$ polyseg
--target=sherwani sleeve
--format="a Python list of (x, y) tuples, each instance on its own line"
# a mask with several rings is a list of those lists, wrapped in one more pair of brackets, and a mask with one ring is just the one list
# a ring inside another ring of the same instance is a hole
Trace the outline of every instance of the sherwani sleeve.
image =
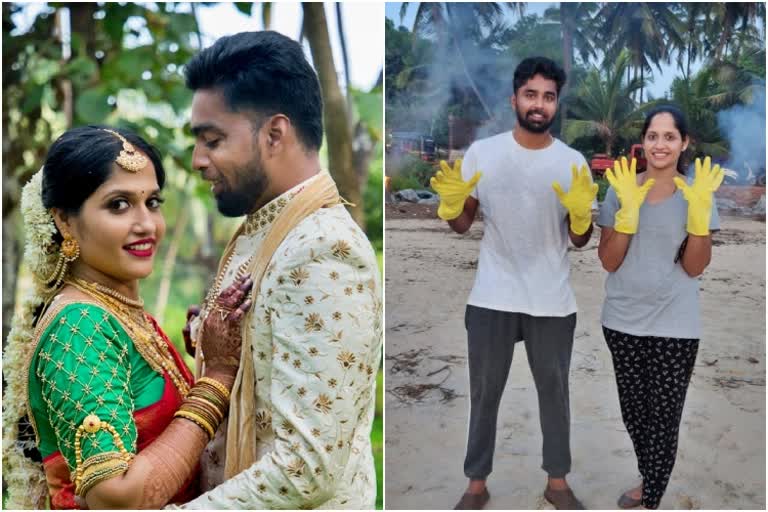
[(316, 508), (331, 498), (342, 479), (352, 477), (345, 471), (355, 435), (371, 435), (367, 432), (357, 432), (358, 425), (364, 424), (379, 362), (377, 334), (380, 330), (381, 314), (378, 274), (375, 261), (369, 255), (370, 247), (364, 237), (329, 236), (321, 230), (299, 238), (295, 247), (277, 252), (258, 292), (264, 295), (254, 310), (271, 328), (272, 353), (256, 351), (253, 355), (257, 376), (265, 364), (271, 366), (269, 389), (271, 410), (257, 409), (257, 433), (274, 431), (274, 448), (248, 469), (183, 507), (188, 508), (293, 509)]

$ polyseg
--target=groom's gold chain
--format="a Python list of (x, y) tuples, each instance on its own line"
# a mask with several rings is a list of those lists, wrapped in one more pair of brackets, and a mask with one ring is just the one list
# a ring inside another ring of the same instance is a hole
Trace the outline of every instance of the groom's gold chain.
[[(214, 284), (206, 295), (203, 304), (203, 311), (210, 312), (213, 302), (220, 292), (224, 276), (228, 269), (234, 256), (234, 249), (228, 257), (220, 272), (217, 275)], [(254, 256), (252, 253), (251, 256), (243, 263), (239, 266), (234, 276), (234, 280), (243, 277)]]

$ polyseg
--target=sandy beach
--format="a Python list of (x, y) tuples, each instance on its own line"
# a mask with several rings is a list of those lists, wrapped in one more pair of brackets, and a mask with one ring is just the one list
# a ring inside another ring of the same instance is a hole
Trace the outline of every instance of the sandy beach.
[[(468, 416), (468, 383), (464, 310), (475, 272), (483, 223), (477, 222), (466, 235), (457, 235), (434, 216), (434, 207), (400, 204), (386, 206), (386, 408), (385, 413), (386, 509), (452, 509), (467, 485), (462, 471)], [(765, 509), (765, 370), (765, 266), (766, 258), (765, 221), (723, 216), (721, 233), (716, 234), (712, 262), (700, 280), (704, 331), (684, 412), (676, 466), (660, 508), (671, 509)], [(570, 377), (572, 470), (567, 480), (588, 509), (613, 509), (619, 493), (639, 482), (632, 446), (621, 419), (611, 360), (599, 324), (605, 277), (597, 256), (598, 229), (585, 249), (570, 250), (572, 284), (579, 309)], [(552, 509), (542, 496), (546, 478), (541, 466), (541, 438), (536, 394), (522, 343), (518, 343), (500, 411), (493, 472), (487, 483), (492, 497), (488, 509)]]

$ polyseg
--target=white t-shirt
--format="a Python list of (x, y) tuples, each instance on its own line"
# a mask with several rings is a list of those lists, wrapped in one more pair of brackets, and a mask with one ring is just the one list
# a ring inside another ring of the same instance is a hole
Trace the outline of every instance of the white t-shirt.
[(465, 180), (470, 179), (476, 171), (482, 171), (482, 176), (472, 194), (478, 200), (484, 219), (484, 232), (480, 247), (479, 262), (474, 285), (467, 304), (494, 310), (523, 313), (535, 316), (567, 316), (577, 310), (569, 279), (567, 210), (561, 205), (552, 187), (553, 181), (558, 181), (564, 190), (569, 190), (572, 181), (571, 165), (576, 164), (579, 168), (587, 162), (581, 154), (557, 139), (547, 148), (536, 150), (526, 149), (518, 144), (511, 131), (473, 142), (463, 160), (462, 173)]

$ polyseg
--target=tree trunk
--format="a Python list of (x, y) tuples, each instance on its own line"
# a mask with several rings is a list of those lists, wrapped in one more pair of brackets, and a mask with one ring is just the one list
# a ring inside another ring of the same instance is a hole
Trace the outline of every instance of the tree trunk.
[(347, 112), (350, 124), (352, 121), (352, 113), (353, 109), (351, 91), (351, 78), (346, 41), (340, 2), (336, 2), (335, 6), (337, 26), (342, 53), (342, 58), (345, 78), (347, 107)]
[(495, 118), (491, 110), (483, 98), (474, 80), (470, 74), (458, 39), (455, 35), (460, 29), (454, 26), (454, 22), (446, 6), (445, 16), (447, 20), (447, 32), (442, 30), (442, 33), (447, 34), (448, 39), (455, 49), (457, 57), (461, 66), (462, 71), (470, 86), (475, 96), (491, 121), (495, 121)]
[(271, 30), (272, 10), (272, 2), (264, 2), (262, 5), (262, 21), (264, 30)]
[(75, 2), (65, 4), (70, 10), (70, 18), (71, 32), (74, 36), (75, 33), (79, 34), (83, 41), (85, 46), (84, 50), (89, 58), (94, 58), (94, 54), (96, 50), (96, 42), (97, 38), (96, 29), (96, 23), (93, 16), (98, 8), (97, 3)]
[[(163, 264), (161, 274), (161, 279), (157, 294), (157, 298), (154, 309), (154, 315), (158, 323), (162, 326), (164, 319), (164, 313), (167, 306), (171, 283), (174, 269), (180, 244), (190, 217), (190, 208), (181, 208), (175, 220), (174, 232), (170, 244), (163, 260)], [(182, 189), (182, 193), (185, 197), (188, 192)]]
[[(2, 327), (2, 348), (5, 349), (6, 342), (11, 326), (15, 305), (16, 286), (18, 277), (18, 272), (22, 255), (22, 244), (17, 227), (16, 218), (19, 214), (17, 209), (9, 215), (3, 215), (2, 228), (2, 272), (3, 276), (2, 291), (3, 318)], [(18, 187), (17, 181), (5, 178), (3, 182), (3, 196), (7, 195), (7, 187)], [(18, 197), (18, 192), (14, 195)]]
[[(72, 82), (67, 77), (63, 77), (58, 80), (58, 87), (61, 100), (62, 110), (65, 116), (66, 126), (68, 128), (72, 127), (74, 115), (74, 100)], [(55, 35), (56, 39), (62, 46), (62, 58), (60, 64), (62, 68), (66, 66), (68, 60), (71, 55), (71, 49), (69, 46), (69, 42), (65, 42), (63, 36), (65, 32), (65, 28), (69, 30), (71, 27), (64, 27), (62, 8), (56, 9), (55, 20)]]
[[(636, 66), (632, 65), (633, 71), (633, 80), (637, 79), (637, 75), (638, 75)], [(637, 99), (637, 89), (635, 89), (632, 93), (633, 98), (632, 99), (636, 101)]]
[(325, 13), (323, 4), (306, 2), (302, 4), (304, 16), (304, 33), (310, 44), (313, 62), (318, 75), (323, 95), (324, 107), (325, 132), (328, 148), (329, 167), (342, 196), (356, 206), (350, 208), (351, 215), (360, 226), (364, 226), (364, 212), (362, 202), (362, 195), (353, 163), (352, 138), (352, 129), (348, 120), (345, 100), (339, 87), (333, 58)]
[(721, 33), (719, 41), (715, 51), (715, 61), (719, 62), (722, 60), (727, 43), (731, 36), (730, 20), (726, 20), (726, 22)]
[(467, 67), (458, 39), (451, 35), (449, 36), (453, 42), (456, 49), (458, 59), (461, 65), (462, 70), (474, 93), (488, 117), (490, 121), (495, 121), (495, 118), (488, 105), (483, 99), (475, 82), (471, 76)]
[[(569, 89), (570, 80), (573, 58), (573, 29), (569, 15), (569, 5), (564, 2), (560, 2), (560, 18), (563, 43), (562, 42), (563, 52), (563, 69), (566, 75), (566, 82), (561, 91), (561, 98), (566, 97)], [(560, 134), (560, 138), (564, 139), (564, 134), (567, 116), (567, 104), (561, 101), (560, 106), (561, 115)]]
[(201, 50), (203, 49), (203, 43), (197, 14), (197, 10), (195, 2), (191, 2), (192, 17), (194, 21), (195, 27), (194, 33), (196, 37), (198, 49)]
[[(40, 148), (30, 151), (29, 140), (34, 137), (42, 112), (41, 105), (37, 105), (25, 115), (28, 121), (25, 126), (17, 123), (18, 135), (13, 138), (9, 137), (11, 122), (9, 115), (11, 108), (4, 96), (2, 114), (2, 152), (3, 168), (2, 191), (2, 251), (3, 255), (2, 268), (3, 317), (2, 322), (2, 345), (4, 350), (11, 326), (18, 284), (18, 275), (23, 255), (24, 231), (19, 229), (19, 205), (22, 187), (37, 169), (29, 170), (24, 160), (31, 154), (33, 162), (42, 162), (47, 148)], [(10, 19), (10, 4), (2, 3), (2, 14), (4, 20)], [(56, 25), (55, 20), (50, 26), (50, 37), (56, 37)], [(44, 136), (52, 135), (44, 131)], [(4, 78), (6, 69), (4, 63)], [(13, 58), (6, 61), (12, 62)]]
[[(78, 38), (81, 40), (86, 54), (89, 59), (95, 58), (97, 40), (96, 23), (94, 19), (94, 15), (98, 7), (96, 3), (67, 3), (70, 13), (69, 18), (72, 36), (70, 40), (74, 42)], [(74, 107), (76, 103), (79, 92), (72, 84), (71, 80), (63, 79), (59, 85), (63, 107), (71, 109), (71, 114), (68, 120), (67, 128), (71, 128), (74, 121), (77, 117)], [(79, 48), (73, 48), (72, 53), (76, 55)], [(98, 80), (98, 76), (93, 80)]]

